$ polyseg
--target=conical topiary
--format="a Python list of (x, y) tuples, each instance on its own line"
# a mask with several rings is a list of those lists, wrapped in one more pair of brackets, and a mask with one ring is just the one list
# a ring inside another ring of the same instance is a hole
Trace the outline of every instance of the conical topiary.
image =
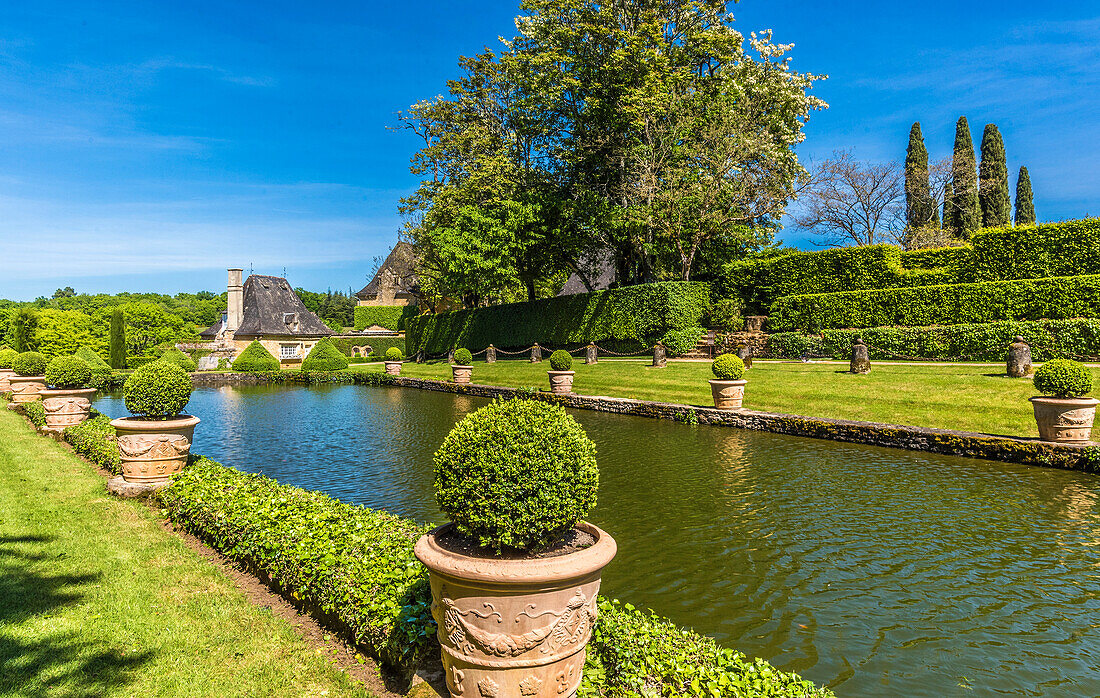
[(915, 122), (911, 128), (904, 169), (907, 223), (910, 229), (917, 230), (931, 226), (934, 218), (938, 221), (937, 205), (931, 197), (928, 164), (928, 153), (924, 143), (920, 122)]
[(975, 154), (967, 120), (961, 116), (957, 123), (952, 162), (951, 194), (945, 204), (944, 227), (951, 229), (957, 236), (966, 239), (981, 226), (981, 214), (978, 196), (978, 189)]
[(323, 339), (316, 344), (306, 358), (302, 365), (302, 370), (311, 371), (334, 371), (346, 369), (348, 365), (347, 357), (341, 352), (327, 339)]
[(1011, 204), (1008, 186), (1006, 156), (1002, 138), (995, 124), (987, 124), (984, 129), (981, 147), (981, 158), (979, 178), (979, 197), (982, 219), (982, 228), (1001, 227), (1011, 224)]
[(1031, 184), (1027, 167), (1020, 167), (1016, 188), (1015, 215), (1015, 226), (1035, 225), (1036, 217)]
[(175, 364), (187, 372), (192, 372), (196, 370), (196, 362), (191, 359), (188, 355), (177, 348), (173, 347), (168, 350), (157, 360)]
[(232, 363), (232, 371), (255, 372), (276, 371), (280, 370), (280, 362), (257, 341), (253, 340), (245, 349)]

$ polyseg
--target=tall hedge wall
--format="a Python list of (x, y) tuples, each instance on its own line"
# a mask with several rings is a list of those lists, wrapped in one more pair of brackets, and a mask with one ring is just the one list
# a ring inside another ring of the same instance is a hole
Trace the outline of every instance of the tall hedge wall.
[(535, 342), (550, 347), (614, 340), (632, 340), (647, 344), (655, 341), (670, 331), (703, 325), (702, 319), (710, 303), (710, 284), (698, 282), (663, 282), (582, 294), (432, 315), (421, 315), (407, 322), (407, 347), (410, 354), (422, 350), (434, 355), (459, 346), (477, 351), (491, 344), (503, 348), (528, 346)]
[(354, 310), (354, 330), (359, 331), (375, 325), (394, 331), (402, 331), (406, 329), (407, 319), (418, 315), (417, 306), (405, 306), (357, 306)]
[(406, 341), (404, 337), (386, 336), (375, 336), (371, 337), (335, 337), (330, 341), (344, 354), (350, 357), (352, 353), (352, 347), (357, 346), (363, 347), (370, 346), (375, 354), (383, 354), (391, 347), (397, 347), (401, 350), (403, 355), (406, 354)]
[(1062, 319), (1100, 316), (1100, 275), (1079, 276), (988, 282), (789, 296), (773, 303), (769, 324), (773, 331), (817, 331), (821, 329), (965, 324), (1004, 320)]

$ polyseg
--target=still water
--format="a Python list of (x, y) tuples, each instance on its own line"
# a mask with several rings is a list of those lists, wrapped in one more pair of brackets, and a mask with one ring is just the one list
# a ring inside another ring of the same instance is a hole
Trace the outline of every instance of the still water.
[[(1100, 695), (1100, 476), (583, 411), (573, 413), (598, 445), (601, 474), (600, 503), (589, 518), (616, 537), (620, 553), (605, 573), (603, 593), (643, 606), (716, 638), (722, 643), (834, 688), (842, 695)], [(441, 522), (431, 489), (431, 455), (454, 423), (486, 400), (418, 390), (344, 386), (209, 388), (196, 390), (187, 411), (201, 418), (193, 450), (238, 468), (427, 522)], [(103, 396), (95, 406), (112, 417), (126, 413), (119, 397)]]

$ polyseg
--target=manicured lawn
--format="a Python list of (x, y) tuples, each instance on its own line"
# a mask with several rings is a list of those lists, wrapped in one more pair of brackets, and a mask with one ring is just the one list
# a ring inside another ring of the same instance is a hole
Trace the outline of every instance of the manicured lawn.
[(35, 435), (19, 416), (0, 407), (0, 695), (47, 696), (364, 696), (370, 695), (299, 637), (287, 622), (275, 617), (266, 609), (250, 604), (225, 574), (160, 526), (153, 512), (142, 504), (114, 499), (105, 493), (103, 479), (88, 466), (50, 440)]
[[(948, 366), (939, 364), (909, 365), (874, 364), (870, 376), (850, 375), (843, 364), (756, 363), (747, 373), (745, 408), (802, 415), (924, 426), (1016, 436), (1038, 436), (1027, 397), (1035, 395), (1031, 379), (1011, 379), (1002, 375), (1002, 367), (971, 365)], [(593, 366), (575, 363), (575, 389), (578, 393), (710, 406), (711, 400), (707, 379), (711, 377), (708, 362), (670, 362), (666, 368), (654, 368), (644, 361), (603, 361)], [(474, 362), (473, 382), (508, 387), (548, 386), (548, 362), (500, 361), (493, 364)], [(406, 362), (401, 374), (416, 377), (450, 379), (451, 371), (446, 363), (417, 364)], [(352, 364), (354, 370), (380, 371), (381, 364)], [(1094, 367), (1094, 377), (1100, 386), (1100, 375)]]

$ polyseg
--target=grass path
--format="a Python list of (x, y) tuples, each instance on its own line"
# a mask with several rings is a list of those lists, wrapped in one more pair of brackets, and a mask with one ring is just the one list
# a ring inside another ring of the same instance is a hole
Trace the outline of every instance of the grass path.
[(0, 408), (0, 696), (370, 696), (265, 607), (254, 606), (223, 572), (188, 548), (182, 540), (162, 528), (153, 511), (141, 503), (110, 498), (99, 475), (62, 447), (33, 433), (18, 415)]
[[(1011, 379), (1003, 375), (1002, 366), (926, 364), (922, 365), (874, 364), (870, 376), (851, 376), (843, 364), (757, 363), (745, 373), (748, 382), (744, 405), (749, 409), (809, 416), (892, 423), (1026, 437), (1038, 437), (1029, 397), (1035, 394), (1031, 379)], [(672, 362), (660, 369), (639, 361), (602, 361), (592, 367), (576, 362), (575, 389), (577, 393), (711, 406), (709, 362)], [(548, 386), (548, 363), (534, 364), (524, 361), (499, 361), (493, 364), (474, 362), (473, 382), (508, 387)], [(406, 362), (401, 374), (415, 377), (450, 379), (450, 366), (442, 362), (419, 364)], [(380, 371), (381, 364), (352, 364), (354, 370)], [(1100, 372), (1093, 366), (1094, 379), (1100, 386)]]

